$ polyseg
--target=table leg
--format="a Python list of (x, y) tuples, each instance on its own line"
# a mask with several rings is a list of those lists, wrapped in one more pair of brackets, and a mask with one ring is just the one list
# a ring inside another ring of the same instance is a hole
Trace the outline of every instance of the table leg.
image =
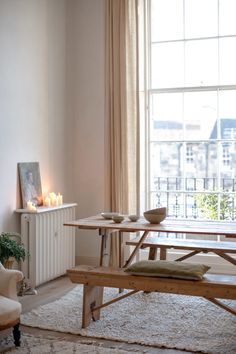
[[(100, 234), (102, 238), (101, 242), (100, 257), (100, 266), (104, 266), (102, 265), (108, 266), (109, 262), (109, 258), (108, 242), (108, 238), (107, 231), (105, 230), (99, 230), (99, 234)], [(105, 256), (107, 256), (108, 258), (107, 263), (105, 260)], [(105, 263), (107, 264), (104, 264)]]
[(119, 231), (119, 267), (121, 268), (123, 266), (124, 262), (124, 254), (123, 239), (123, 232), (121, 231)]
[[(121, 268), (123, 266), (124, 262), (124, 253), (123, 236), (123, 232), (121, 231), (119, 231), (119, 268)], [(123, 289), (121, 288), (119, 288), (119, 293), (122, 293), (123, 291)]]
[(142, 244), (148, 235), (149, 231), (145, 231), (137, 244), (134, 249), (132, 253), (129, 258), (124, 265), (123, 268), (125, 268), (131, 263), (133, 259), (136, 255), (142, 245)]

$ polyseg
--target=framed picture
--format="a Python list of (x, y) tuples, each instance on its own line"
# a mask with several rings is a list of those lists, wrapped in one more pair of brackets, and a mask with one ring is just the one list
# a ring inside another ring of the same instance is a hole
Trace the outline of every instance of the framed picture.
[(30, 201), (36, 206), (39, 206), (43, 204), (42, 191), (39, 164), (38, 162), (29, 162), (27, 163), (18, 163), (18, 167), (20, 182), (21, 191), (22, 199), (22, 207), (25, 208), (27, 207), (27, 202)]

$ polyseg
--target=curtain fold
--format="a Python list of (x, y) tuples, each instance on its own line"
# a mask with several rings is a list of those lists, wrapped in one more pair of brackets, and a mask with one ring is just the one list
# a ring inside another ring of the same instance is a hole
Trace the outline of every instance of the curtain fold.
[[(107, 189), (106, 194), (107, 198), (107, 207), (112, 211), (117, 211), (124, 214), (139, 213), (139, 100), (138, 77), (138, 19), (137, 15), (138, 7), (138, 0), (106, 0), (106, 77), (107, 133), (106, 150), (108, 151), (107, 156)], [(112, 235), (111, 240), (111, 253), (110, 264), (114, 266), (118, 264), (118, 237)]]

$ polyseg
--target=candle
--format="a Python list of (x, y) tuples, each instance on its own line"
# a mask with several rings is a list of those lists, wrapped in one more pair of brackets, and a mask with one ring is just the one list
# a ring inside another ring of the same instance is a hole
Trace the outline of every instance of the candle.
[(44, 205), (48, 207), (52, 206), (51, 205), (51, 201), (49, 197), (47, 196), (44, 201)]
[(57, 195), (53, 192), (51, 192), (50, 194), (49, 192), (49, 197), (50, 199), (54, 199), (56, 196)]
[(32, 203), (33, 202), (29, 201), (27, 203), (27, 210), (32, 210)]
[(27, 210), (32, 211), (36, 211), (36, 208), (34, 204), (30, 201), (28, 201), (27, 204)]
[(55, 193), (53, 192), (52, 191), (49, 195), (50, 199), (50, 202), (51, 206), (57, 206), (57, 197)]
[(57, 197), (58, 205), (62, 205), (63, 203), (63, 197), (59, 192)]
[(45, 200), (44, 205), (47, 206), (59, 206), (63, 204), (63, 197), (59, 192), (57, 195), (53, 192), (51, 192)]

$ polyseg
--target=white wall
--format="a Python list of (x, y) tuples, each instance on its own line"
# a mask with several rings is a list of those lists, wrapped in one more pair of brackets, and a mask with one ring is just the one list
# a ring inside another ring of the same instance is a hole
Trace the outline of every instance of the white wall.
[[(81, 218), (101, 212), (104, 208), (104, 69), (104, 38), (105, 34), (104, 23), (104, 0), (0, 0), (0, 164), (1, 168), (0, 181), (0, 231), (20, 231), (19, 215), (14, 214), (14, 210), (20, 206), (20, 197), (17, 162), (39, 161), (43, 189), (63, 193), (65, 202), (78, 202), (77, 217)], [(99, 254), (99, 240), (96, 232), (78, 231), (76, 254), (79, 261), (95, 262)]]
[(17, 207), (21, 207), (17, 166), (18, 162), (38, 161), (40, 164), (42, 184), (42, 188), (67, 193), (65, 175), (65, 149), (66, 139), (64, 135), (65, 115), (65, 40), (66, 16), (64, 0), (0, 0), (0, 114), (0, 129), (1, 133), (0, 146), (0, 164), (1, 168), (0, 181), (0, 231), (19, 231), (19, 215), (15, 215), (14, 211)]
[[(104, 210), (104, 169), (105, 165), (104, 154), (105, 78), (105, 66), (104, 45), (105, 31), (104, 12), (105, 0), (70, 0), (68, 3), (68, 24), (67, 41), (69, 57), (68, 58), (68, 86), (67, 86), (69, 97), (68, 105), (69, 115), (73, 122), (71, 134), (71, 152), (73, 152), (73, 159), (69, 160), (70, 164), (74, 163), (74, 168), (70, 165), (68, 170), (73, 171), (73, 182), (74, 188), (72, 196), (78, 202), (77, 213), (78, 218), (94, 215)], [(78, 262), (95, 263), (99, 254), (99, 239), (97, 231), (92, 232), (77, 230), (76, 241), (77, 247), (76, 252)]]

